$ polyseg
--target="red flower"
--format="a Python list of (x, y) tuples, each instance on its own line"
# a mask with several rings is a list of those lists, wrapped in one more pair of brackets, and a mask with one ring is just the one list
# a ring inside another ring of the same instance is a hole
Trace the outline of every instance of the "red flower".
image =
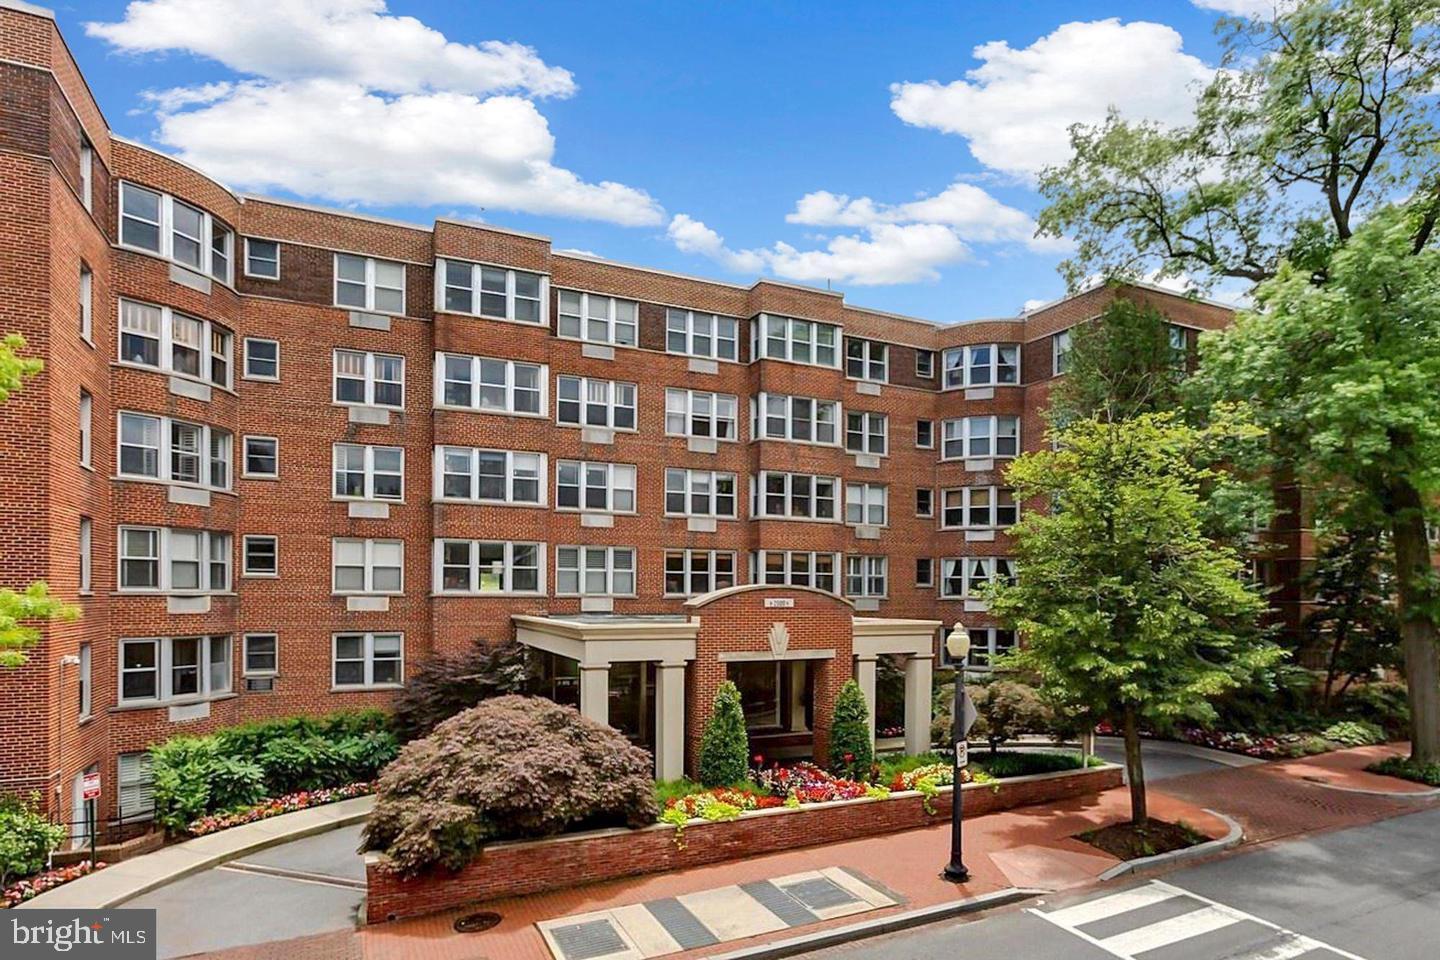
[(758, 766), (763, 764), (764, 760), (763, 754), (756, 753), (753, 758), (753, 762)]

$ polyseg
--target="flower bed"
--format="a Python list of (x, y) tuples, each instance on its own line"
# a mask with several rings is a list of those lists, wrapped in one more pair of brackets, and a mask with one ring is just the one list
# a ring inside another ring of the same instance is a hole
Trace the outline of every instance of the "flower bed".
[(10, 884), (0, 894), (0, 908), (12, 908), (58, 886), (87, 875), (106, 866), (103, 861), (93, 866), (88, 859), (73, 865), (48, 870)]
[(266, 800), (259, 804), (242, 810), (206, 816), (192, 821), (185, 831), (192, 837), (204, 836), (227, 828), (313, 807), (371, 794), (373, 790), (373, 782), (362, 782), (339, 787), (297, 792)]

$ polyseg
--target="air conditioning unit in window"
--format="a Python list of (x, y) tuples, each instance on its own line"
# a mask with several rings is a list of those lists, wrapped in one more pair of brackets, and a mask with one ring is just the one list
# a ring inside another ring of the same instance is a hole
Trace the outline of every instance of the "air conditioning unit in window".
[(271, 677), (253, 677), (245, 679), (246, 690), (249, 692), (270, 692), (274, 690), (275, 678)]

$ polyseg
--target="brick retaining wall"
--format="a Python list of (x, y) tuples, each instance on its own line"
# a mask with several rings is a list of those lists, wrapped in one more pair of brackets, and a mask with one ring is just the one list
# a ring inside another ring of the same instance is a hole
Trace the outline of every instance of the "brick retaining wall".
[[(949, 788), (932, 802), (935, 814), (926, 813), (921, 794), (904, 791), (884, 800), (864, 799), (753, 812), (726, 823), (693, 822), (684, 829), (684, 848), (677, 846), (674, 826), (658, 825), (637, 830), (615, 829), (573, 834), (541, 840), (493, 844), (468, 866), (457, 872), (440, 870), (405, 879), (384, 870), (384, 857), (372, 853), (366, 857), (368, 923), (423, 915), (481, 901), (538, 893), (590, 883), (751, 857), (782, 850), (930, 826), (949, 814)], [(964, 789), (966, 817), (1096, 793), (1122, 784), (1122, 768), (1110, 766), (1008, 779), (997, 784), (969, 784)]]

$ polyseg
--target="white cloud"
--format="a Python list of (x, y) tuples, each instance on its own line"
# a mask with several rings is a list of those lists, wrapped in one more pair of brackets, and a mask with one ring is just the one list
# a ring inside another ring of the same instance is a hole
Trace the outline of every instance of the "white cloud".
[(570, 95), (575, 85), (568, 71), (545, 64), (531, 48), (511, 43), (458, 44), (412, 18), (386, 15), (383, 0), (321, 0), (310, 4), (220, 0), (135, 0), (119, 23), (86, 25), (88, 31), (131, 53), (186, 51), (258, 77), (145, 93), (157, 121), (156, 142), (234, 187), (265, 191), (278, 190), (337, 203), (378, 206), (459, 204), (478, 211), (501, 210), (601, 220), (626, 225), (663, 223), (662, 207), (643, 190), (612, 181), (589, 182), (555, 163), (555, 139), (531, 97)]
[(1074, 123), (1097, 124), (1112, 105), (1127, 117), (1180, 125), (1191, 118), (1196, 86), (1212, 78), (1214, 71), (1196, 57), (1182, 52), (1182, 36), (1169, 26), (1141, 21), (1125, 24), (1114, 18), (1099, 21), (1066, 23), (1027, 47), (1017, 49), (1000, 40), (976, 46), (972, 55), (982, 63), (961, 80), (896, 83), (892, 87), (892, 111), (904, 122), (966, 137), (974, 157), (988, 168), (1027, 178), (1048, 165), (1065, 162), (1069, 155), (1068, 128)]
[(1276, 13), (1293, 8), (1296, 4), (1296, 0), (1191, 0), (1192, 4), (1201, 9), (1214, 11), (1232, 16), (1245, 17), (1256, 19), (1269, 19)]
[(726, 246), (723, 237), (700, 221), (685, 214), (675, 214), (667, 229), (667, 236), (681, 252), (701, 255), (713, 260), (729, 271), (740, 273), (756, 273), (763, 269), (765, 262), (760, 252), (732, 250)]

